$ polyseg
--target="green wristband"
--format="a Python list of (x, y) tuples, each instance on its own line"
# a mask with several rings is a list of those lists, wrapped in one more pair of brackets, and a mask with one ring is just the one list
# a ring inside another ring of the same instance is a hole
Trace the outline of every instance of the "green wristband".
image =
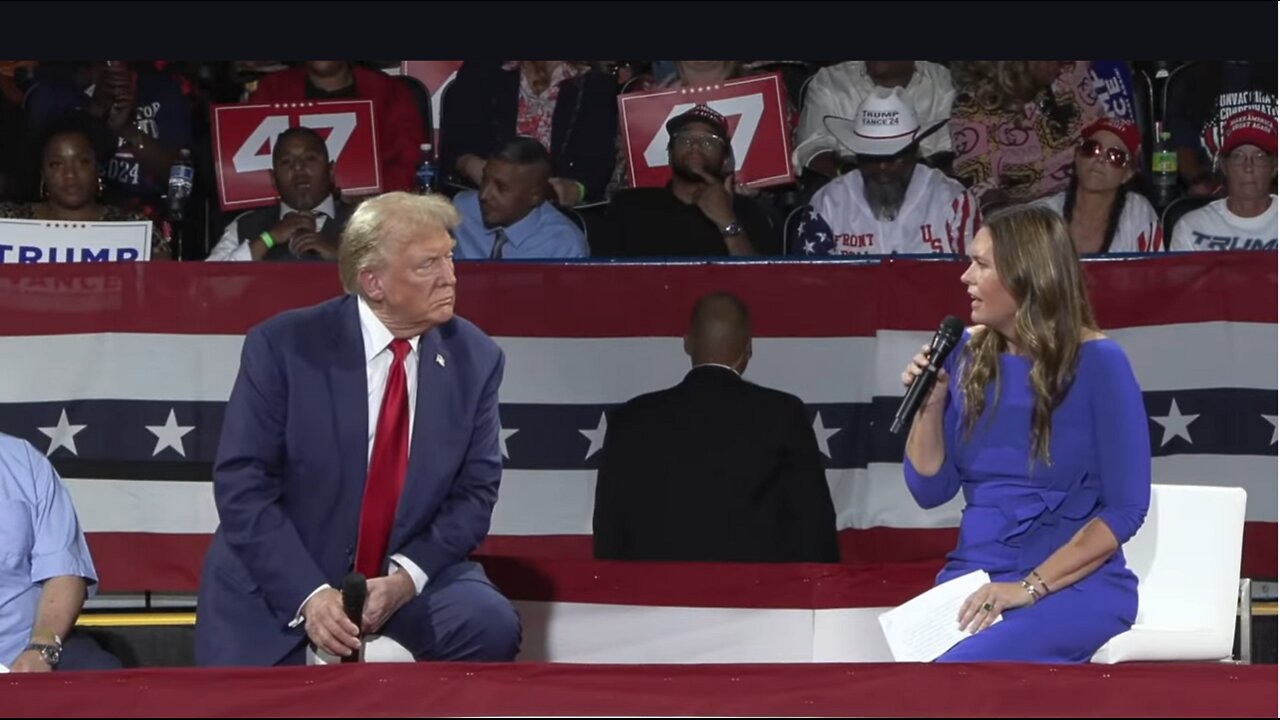
[(274, 248), (275, 242), (269, 233), (270, 232), (265, 231), (261, 233), (260, 238), (266, 247), (269, 249)]
[(579, 191), (579, 196), (578, 201), (579, 205), (585, 199), (587, 192), (585, 186), (582, 182), (578, 181), (577, 180), (576, 184)]

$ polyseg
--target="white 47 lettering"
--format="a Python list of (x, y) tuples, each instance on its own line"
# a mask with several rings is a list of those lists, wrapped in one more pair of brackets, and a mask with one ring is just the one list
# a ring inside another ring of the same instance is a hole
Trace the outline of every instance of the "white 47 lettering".
[[(736, 162), (735, 170), (741, 169), (752, 141), (759, 125), (764, 111), (764, 94), (756, 93), (752, 95), (705, 101), (709, 107), (727, 118), (739, 114), (741, 117), (731, 141), (734, 158)], [(695, 103), (680, 103), (673, 106), (668, 115), (661, 123), (657, 133), (646, 148), (644, 154), (645, 161), (648, 166), (654, 168), (666, 166), (668, 162), (667, 148), (669, 137), (665, 127), (668, 120), (693, 108)]]
[[(272, 152), (277, 137), (290, 127), (288, 115), (272, 115), (264, 118), (233, 155), (233, 165), (236, 173), (249, 173), (270, 169), (272, 165)], [(331, 129), (325, 143), (331, 160), (336, 163), (355, 129), (357, 118), (356, 114), (347, 112), (304, 115), (299, 116), (299, 125), (314, 129)], [(265, 146), (266, 153), (257, 152)]]

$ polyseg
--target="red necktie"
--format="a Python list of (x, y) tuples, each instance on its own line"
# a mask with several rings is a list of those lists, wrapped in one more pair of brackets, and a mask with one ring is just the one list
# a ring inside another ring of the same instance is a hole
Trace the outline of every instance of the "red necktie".
[(370, 578), (381, 576), (399, 496), (407, 469), (409, 442), (409, 414), (406, 375), (403, 361), (412, 348), (406, 339), (394, 339), (390, 345), (393, 356), (380, 411), (362, 504), (355, 564), (355, 570)]

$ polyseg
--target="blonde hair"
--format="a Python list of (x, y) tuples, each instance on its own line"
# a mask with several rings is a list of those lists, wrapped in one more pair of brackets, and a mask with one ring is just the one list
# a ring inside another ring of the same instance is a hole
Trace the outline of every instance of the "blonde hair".
[[(1032, 455), (1050, 463), (1049, 448), (1053, 412), (1062, 401), (1073, 381), (1085, 330), (1097, 331), (1079, 260), (1064, 220), (1056, 213), (1045, 208), (1023, 205), (1001, 210), (987, 217), (983, 225), (991, 234), (994, 263), (1001, 282), (1017, 304), (1014, 321), (1016, 344), (1032, 359), (1030, 382), (1035, 399), (1032, 416), (1031, 439)], [(963, 421), (968, 436), (985, 409), (985, 390), (990, 383), (995, 388), (993, 406), (999, 403), (999, 355), (1008, 349), (1008, 339), (990, 328), (975, 332), (963, 353), (958, 382), (964, 401)]]
[(988, 112), (1021, 110), (1022, 106), (1034, 99), (1043, 87), (1035, 79), (1031, 71), (1031, 61), (1020, 60), (1016, 61), (956, 61), (951, 68), (954, 83), (958, 92), (970, 96), (980, 109)]
[(460, 222), (459, 214), (450, 201), (442, 196), (433, 194), (420, 196), (404, 192), (391, 192), (365, 200), (356, 209), (347, 223), (341, 237), (338, 262), (342, 285), (348, 294), (361, 295), (359, 276), (363, 270), (381, 265), (385, 262), (385, 249), (388, 242), (396, 241), (401, 242), (416, 233), (435, 229), (451, 232)]

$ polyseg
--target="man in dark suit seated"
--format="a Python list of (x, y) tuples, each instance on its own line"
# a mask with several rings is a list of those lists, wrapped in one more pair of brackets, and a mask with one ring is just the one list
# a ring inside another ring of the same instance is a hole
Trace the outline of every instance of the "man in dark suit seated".
[(278, 136), (272, 148), (273, 165), (269, 173), (280, 199), (278, 203), (241, 213), (229, 224), (206, 260), (212, 261), (248, 261), (337, 260), (341, 233), (355, 208), (341, 199), (334, 182), (334, 166), (323, 138), (311, 128), (300, 126), (288, 129)]
[(741, 378), (752, 353), (748, 309), (733, 295), (715, 292), (698, 301), (684, 345), (694, 367), (679, 385), (632, 399), (610, 415), (597, 483), (594, 516), (594, 546), (597, 559), (734, 562), (839, 562), (834, 509), (821, 462), (817, 441), (802, 401), (793, 395), (755, 385)]
[[(252, 328), (245, 337), (239, 373), (229, 399), (213, 472), (213, 491), (220, 522), (203, 563), (195, 635), (197, 664), (204, 666), (304, 665), (312, 645), (318, 658), (350, 656), (368, 635), (389, 638), (420, 661), (511, 661), (519, 651), (521, 632), (517, 612), (469, 556), (487, 535), (501, 477), (498, 392), (506, 359), (495, 341), (454, 312), (457, 285), (452, 258), (457, 212), (442, 196), (393, 192), (362, 202), (344, 231), (338, 268), (346, 295), (308, 308), (288, 310)], [(352, 569), (367, 577), (367, 596), (358, 626), (347, 616), (338, 586)]]

